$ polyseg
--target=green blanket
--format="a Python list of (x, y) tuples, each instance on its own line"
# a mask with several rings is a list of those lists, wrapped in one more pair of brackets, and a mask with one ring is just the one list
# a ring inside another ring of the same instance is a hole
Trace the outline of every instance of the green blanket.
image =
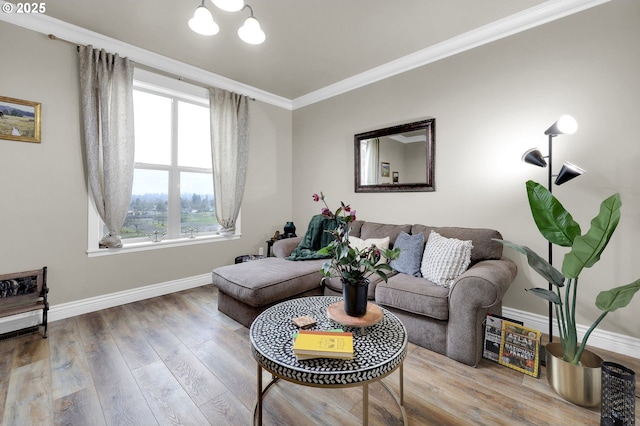
[(286, 259), (289, 260), (305, 260), (329, 258), (331, 256), (325, 255), (321, 255), (317, 253), (318, 250), (328, 245), (334, 238), (331, 232), (324, 232), (334, 230), (337, 226), (337, 221), (322, 215), (316, 215), (312, 217), (305, 235), (299, 244)]

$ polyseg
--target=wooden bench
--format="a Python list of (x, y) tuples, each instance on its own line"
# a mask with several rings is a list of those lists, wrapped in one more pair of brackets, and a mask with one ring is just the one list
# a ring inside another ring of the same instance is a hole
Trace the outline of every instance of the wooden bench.
[(49, 307), (47, 299), (48, 289), (46, 284), (47, 272), (47, 267), (40, 268), (42, 269), (6, 274), (0, 274), (0, 318), (38, 310), (42, 310), (42, 322), (40, 325), (44, 327), (43, 338), (47, 338), (47, 315)]

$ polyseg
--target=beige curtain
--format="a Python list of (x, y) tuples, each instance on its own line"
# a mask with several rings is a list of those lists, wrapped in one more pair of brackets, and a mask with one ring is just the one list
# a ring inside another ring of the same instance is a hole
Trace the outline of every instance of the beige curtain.
[(122, 247), (120, 232), (125, 220), (130, 201), (133, 179), (134, 149), (134, 131), (132, 87), (133, 79), (133, 65), (128, 59), (96, 49), (91, 46), (79, 46), (81, 102), (88, 177), (90, 188), (97, 210), (109, 233), (100, 242), (100, 247), (113, 248)]
[(219, 234), (226, 235), (234, 233), (237, 219), (242, 202), (247, 170), (249, 147), (249, 115), (248, 108), (249, 98), (219, 88), (209, 88), (210, 99), (212, 158), (215, 205), (216, 217), (220, 226)]

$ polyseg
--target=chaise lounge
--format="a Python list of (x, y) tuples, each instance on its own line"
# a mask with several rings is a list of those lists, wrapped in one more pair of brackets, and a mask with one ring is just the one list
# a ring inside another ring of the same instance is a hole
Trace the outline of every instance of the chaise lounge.
[[(405, 325), (411, 342), (474, 367), (482, 358), (483, 322), (488, 312), (500, 315), (503, 297), (516, 275), (516, 266), (511, 260), (502, 257), (502, 245), (494, 240), (502, 238), (499, 232), (491, 229), (382, 224), (355, 220), (350, 235), (364, 240), (388, 238), (391, 248), (401, 235), (402, 241), (422, 233), (422, 240), (428, 243), (433, 231), (443, 238), (472, 244), (468, 268), (447, 286), (439, 285), (417, 274), (393, 271), (386, 283), (380, 279), (372, 280), (369, 286), (369, 299), (394, 313)], [(316, 295), (341, 295), (341, 283), (338, 279), (322, 280), (321, 267), (325, 260), (321, 259), (298, 261), (286, 259), (304, 238), (300, 237), (276, 241), (273, 246), (274, 257), (216, 268), (212, 272), (212, 283), (219, 289), (218, 310), (248, 327), (258, 314), (269, 307), (286, 299)], [(401, 257), (412, 257), (423, 265), (435, 262), (442, 263), (443, 259), (424, 255), (424, 243), (419, 250), (401, 249)]]

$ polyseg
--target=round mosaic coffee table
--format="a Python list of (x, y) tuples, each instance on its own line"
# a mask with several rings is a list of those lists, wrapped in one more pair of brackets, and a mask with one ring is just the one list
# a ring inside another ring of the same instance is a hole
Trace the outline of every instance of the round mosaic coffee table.
[[(293, 352), (293, 335), (299, 330), (292, 322), (293, 318), (304, 315), (309, 315), (315, 319), (317, 324), (309, 329), (324, 330), (342, 328), (346, 331), (353, 331), (351, 327), (342, 326), (327, 316), (327, 307), (343, 299), (335, 296), (319, 296), (289, 300), (267, 309), (256, 318), (250, 328), (250, 337), (252, 353), (257, 362), (257, 401), (254, 413), (254, 423), (262, 425), (262, 405), (265, 394), (279, 379), (307, 386), (329, 388), (340, 388), (358, 386), (363, 386), (363, 424), (368, 425), (368, 384), (378, 381), (386, 388), (398, 403), (405, 426), (407, 423), (406, 412), (403, 405), (403, 362), (407, 352), (407, 334), (404, 326), (397, 317), (382, 307), (383, 319), (368, 328), (366, 333), (353, 333), (354, 347), (354, 357), (350, 360), (323, 358), (298, 361)], [(396, 370), (399, 369), (399, 396), (381, 380)], [(263, 390), (262, 377), (262, 369), (272, 374), (272, 380)]]

